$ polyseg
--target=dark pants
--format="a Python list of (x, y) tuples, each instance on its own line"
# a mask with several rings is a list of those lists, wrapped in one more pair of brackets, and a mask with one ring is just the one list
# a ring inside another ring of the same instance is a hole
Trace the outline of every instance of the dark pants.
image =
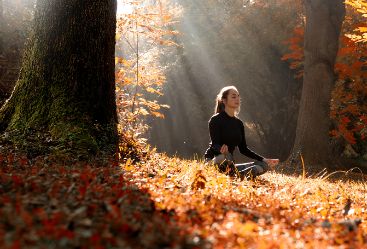
[(238, 164), (235, 164), (235, 166), (238, 171), (242, 177), (251, 178), (256, 177), (263, 174), (269, 170), (269, 166), (264, 162), (260, 161), (254, 161), (254, 162)]
[(233, 162), (233, 158), (231, 154), (225, 155), (221, 154), (217, 156), (211, 161), (218, 167), (219, 172), (225, 173), (231, 176), (235, 176), (236, 175), (240, 177), (242, 179), (246, 178), (247, 179), (252, 179), (267, 172), (270, 169), (267, 163), (261, 161), (257, 161), (246, 163), (234, 164)]

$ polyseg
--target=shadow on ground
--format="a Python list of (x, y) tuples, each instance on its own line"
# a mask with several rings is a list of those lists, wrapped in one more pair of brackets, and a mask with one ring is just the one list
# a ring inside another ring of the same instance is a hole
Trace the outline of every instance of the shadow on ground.
[(201, 239), (195, 240), (191, 235), (187, 227), (179, 227), (177, 213), (171, 210), (157, 210), (148, 191), (139, 188), (126, 179), (119, 166), (100, 167), (88, 164), (60, 165), (40, 160), (31, 165), (24, 161), (3, 156), (0, 171), (0, 248), (153, 248), (208, 248), (207, 242)]

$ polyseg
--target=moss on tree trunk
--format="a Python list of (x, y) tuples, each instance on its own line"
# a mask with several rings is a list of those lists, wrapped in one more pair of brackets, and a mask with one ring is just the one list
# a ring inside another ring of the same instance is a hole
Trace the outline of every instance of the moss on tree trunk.
[[(14, 145), (27, 149), (29, 140), (39, 143), (46, 139), (51, 145), (46, 153), (60, 153), (69, 152), (73, 154), (90, 155), (100, 151), (112, 152), (115, 147), (117, 139), (116, 125), (117, 121), (116, 115), (114, 65), (116, 14), (116, 0), (110, 0), (103, 1), (95, 0), (85, 1), (81, 0), (38, 0), (36, 9), (34, 27), (29, 43), (26, 50), (19, 79), (10, 98), (2, 107), (0, 111), (0, 131), (6, 134), (6, 140), (11, 141)], [(34, 130), (43, 133), (39, 139), (34, 137)]]

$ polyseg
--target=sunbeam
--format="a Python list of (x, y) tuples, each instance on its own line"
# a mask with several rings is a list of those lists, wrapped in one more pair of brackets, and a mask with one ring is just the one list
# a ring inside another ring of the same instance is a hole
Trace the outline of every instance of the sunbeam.
[(130, 4), (128, 4), (126, 0), (118, 0), (117, 3), (117, 15), (121, 15), (128, 14), (132, 13), (134, 9), (132, 5)]

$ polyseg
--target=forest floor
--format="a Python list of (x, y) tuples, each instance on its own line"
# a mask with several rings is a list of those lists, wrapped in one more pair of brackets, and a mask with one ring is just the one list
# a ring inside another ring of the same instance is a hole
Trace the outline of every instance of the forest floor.
[(28, 160), (12, 156), (0, 157), (0, 248), (178, 248), (344, 248), (367, 248), (367, 229), (366, 182), (362, 181), (335, 180), (331, 182), (324, 173), (310, 177), (292, 176), (274, 172), (267, 173), (253, 181), (241, 181), (217, 172), (214, 168), (195, 160), (187, 161), (152, 152), (150, 158), (134, 164), (129, 160), (106, 167), (82, 164), (69, 165), (48, 163), (44, 160), (34, 160), (31, 165)]

